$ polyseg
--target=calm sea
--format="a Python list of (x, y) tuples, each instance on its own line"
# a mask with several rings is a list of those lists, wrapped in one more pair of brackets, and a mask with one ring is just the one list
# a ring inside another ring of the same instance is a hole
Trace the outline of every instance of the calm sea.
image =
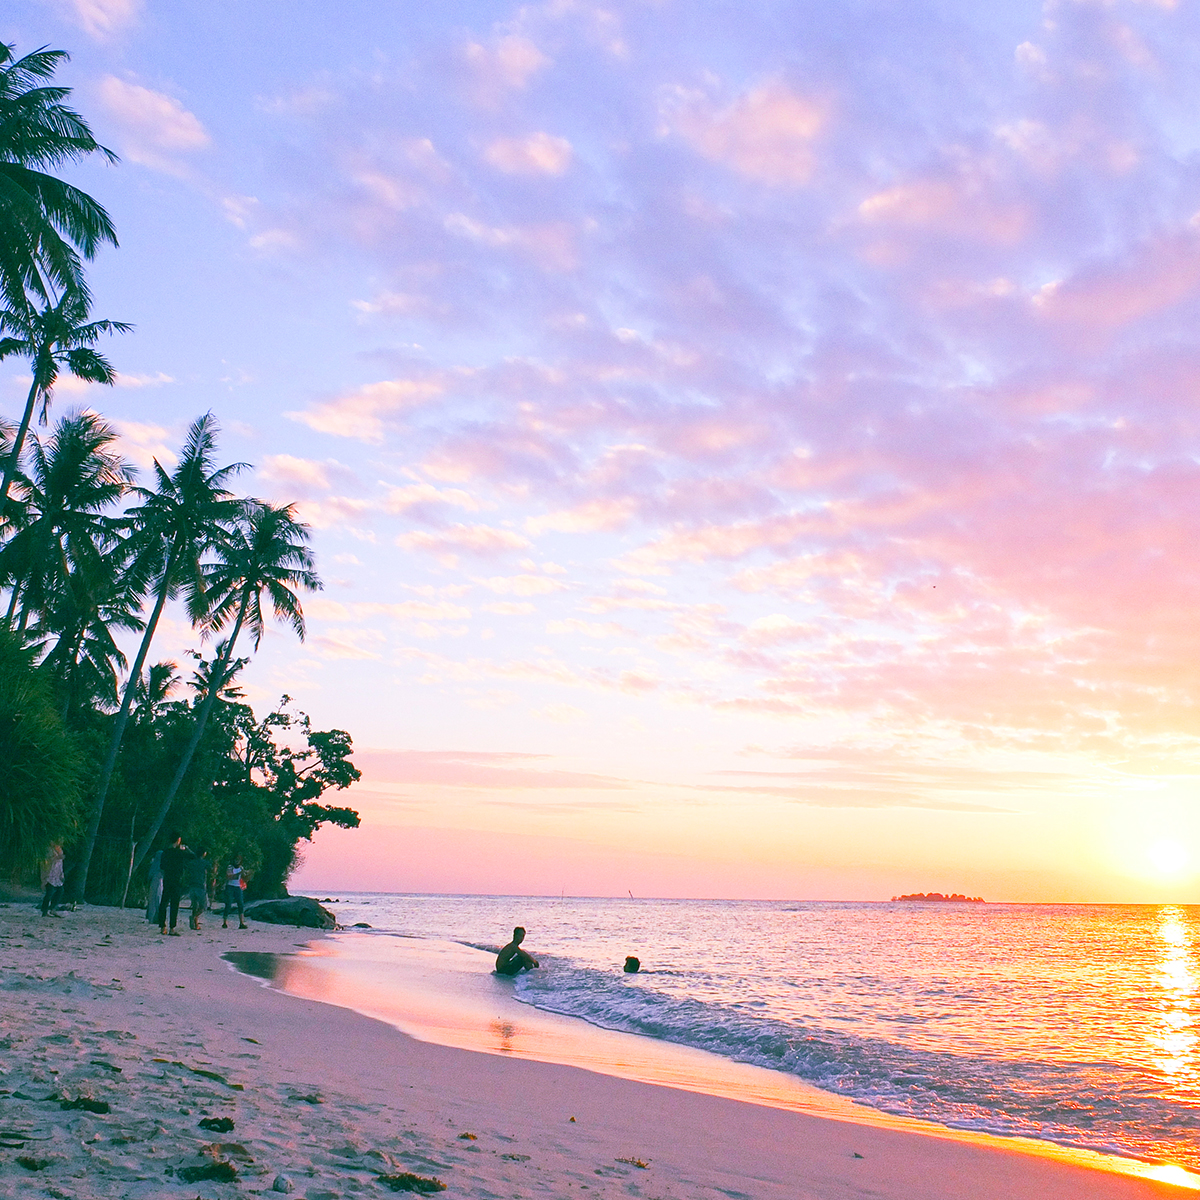
[[(1200, 907), (733, 902), (343, 894), (335, 907), (342, 923), (369, 922), (374, 930), (495, 948), (517, 923), (529, 929), (526, 944), (545, 968), (517, 980), (516, 996), (526, 1004), (609, 1028), (694, 1047), (783, 1072), (885, 1111), (1000, 1135), (1019, 1135), (1200, 1170)], [(627, 976), (620, 968), (629, 953), (642, 959), (643, 972)]]

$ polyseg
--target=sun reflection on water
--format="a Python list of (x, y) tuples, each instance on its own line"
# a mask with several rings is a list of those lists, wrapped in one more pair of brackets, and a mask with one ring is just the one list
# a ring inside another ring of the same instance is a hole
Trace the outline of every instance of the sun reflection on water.
[(1196, 1015), (1198, 972), (1192, 954), (1183, 912), (1177, 906), (1166, 906), (1161, 910), (1158, 928), (1161, 958), (1157, 965), (1161, 992), (1158, 1004), (1160, 1022), (1148, 1040), (1159, 1053), (1155, 1061), (1157, 1067), (1171, 1079), (1181, 1082), (1196, 1073), (1198, 1036), (1196, 1030)]

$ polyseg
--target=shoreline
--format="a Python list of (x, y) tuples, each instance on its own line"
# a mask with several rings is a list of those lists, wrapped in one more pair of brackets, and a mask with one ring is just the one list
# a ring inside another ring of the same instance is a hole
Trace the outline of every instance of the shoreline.
[[(500, 981), (490, 969), (492, 954), (465, 943), (349, 928), (332, 931), (307, 948), (277, 957), (275, 964), (231, 965), (285, 995), (338, 1006), (388, 1024), (407, 1035), (435, 1045), (578, 1068), (600, 1074), (839, 1121), (964, 1142), (1059, 1161), (1097, 1171), (1143, 1179), (1168, 1180), (1200, 1192), (1200, 1176), (1181, 1168), (1038, 1138), (1004, 1135), (891, 1113), (820, 1088), (786, 1072), (747, 1064), (685, 1045), (606, 1028), (576, 1016), (561, 1015), (519, 999), (509, 980)], [(362, 967), (383, 961), (388, 968), (386, 994)]]
[[(214, 1198), (271, 1190), (280, 1174), (304, 1200), (389, 1194), (380, 1177), (408, 1172), (445, 1181), (450, 1196), (551, 1195), (629, 1196), (831, 1200), (870, 1195), (890, 1200), (982, 1200), (989, 1197), (1034, 1196), (1048, 1200), (1129, 1200), (1195, 1194), (1188, 1188), (1018, 1149), (1011, 1142), (931, 1127), (920, 1132), (788, 1110), (530, 1059), (434, 1045), (325, 999), (288, 996), (238, 973), (219, 957), (228, 949), (277, 954), (321, 948), (316, 931), (254, 924), (246, 934), (207, 925), (203, 932), (165, 941), (135, 910), (87, 909), (51, 921), (24, 906), (0, 905), (0, 937), (6, 969), (0, 979), (0, 1018), (6, 1052), (0, 1071), (0, 1196), (66, 1198), (178, 1196)], [(182, 1180), (219, 1162), (237, 1172), (236, 1182)], [(199, 1129), (199, 1120), (226, 1116), (235, 1126), (223, 1134)], [(104, 1113), (59, 1107), (63, 1100), (110, 1106)], [(21, 1157), (46, 1164), (35, 1170), (18, 1164)]]

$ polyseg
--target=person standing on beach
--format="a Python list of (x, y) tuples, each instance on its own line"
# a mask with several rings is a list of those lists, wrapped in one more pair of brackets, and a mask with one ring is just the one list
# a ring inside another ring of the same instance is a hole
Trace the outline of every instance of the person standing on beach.
[(151, 860), (149, 870), (149, 892), (146, 910), (146, 920), (156, 924), (162, 896), (163, 886), (162, 870), (161, 863), (163, 850), (156, 851)]
[(208, 906), (208, 876), (209, 864), (206, 850), (199, 850), (186, 864), (184, 870), (184, 881), (189, 893), (191, 910), (190, 921), (190, 928), (197, 931), (201, 928), (199, 919)]
[(42, 875), (44, 891), (41, 907), (43, 917), (62, 916), (54, 910), (62, 896), (65, 879), (63, 850), (60, 844), (56, 843), (51, 846)]
[(231, 905), (236, 905), (239, 918), (239, 928), (243, 930), (247, 928), (244, 918), (244, 905), (243, 892), (245, 885), (241, 856), (235, 856), (230, 862), (226, 870), (223, 928), (228, 928), (228, 919)]
[(195, 856), (182, 845), (182, 833), (174, 832), (166, 849), (162, 853), (161, 864), (163, 889), (158, 914), (158, 922), (161, 935), (168, 936), (168, 909), (170, 921), (170, 936), (181, 936), (176, 929), (179, 906), (184, 887), (184, 872), (189, 861)]
[(506, 976), (514, 976), (522, 970), (539, 968), (539, 962), (519, 946), (527, 933), (523, 927), (515, 927), (512, 941), (501, 949), (496, 960), (495, 973)]

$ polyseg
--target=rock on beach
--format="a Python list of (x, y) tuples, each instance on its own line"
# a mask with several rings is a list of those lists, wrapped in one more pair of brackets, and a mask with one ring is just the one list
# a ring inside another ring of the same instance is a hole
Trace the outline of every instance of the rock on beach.
[(334, 914), (315, 899), (308, 897), (290, 897), (285, 899), (258, 901), (246, 907), (246, 915), (256, 920), (268, 923), (319, 929), (335, 929), (337, 924)]

